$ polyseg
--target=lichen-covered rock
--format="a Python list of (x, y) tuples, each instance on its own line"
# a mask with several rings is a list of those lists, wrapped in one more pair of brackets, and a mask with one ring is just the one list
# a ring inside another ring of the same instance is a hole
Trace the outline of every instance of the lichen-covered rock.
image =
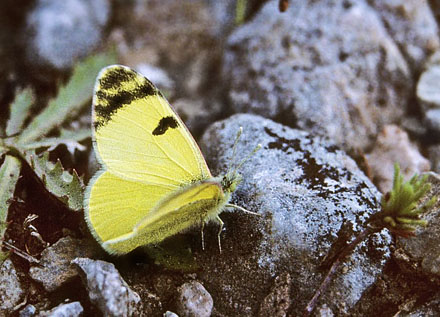
[(21, 286), (16, 270), (13, 263), (10, 259), (6, 259), (0, 266), (0, 315), (7, 315), (12, 312), (14, 308), (20, 301), (24, 295), (24, 291)]
[(307, 1), (298, 0), (289, 2), (290, 10), (280, 14), (277, 1), (268, 1), (252, 20), (234, 31), (228, 39), (224, 62), (224, 78), (229, 84), (229, 95), (235, 112), (252, 112), (311, 132), (315, 135), (324, 135), (345, 149), (364, 149), (371, 144), (382, 125), (393, 122), (403, 115), (412, 85), (412, 79), (407, 63), (376, 12), (363, 1)]
[(96, 251), (93, 245), (89, 241), (76, 239), (69, 237), (64, 237), (51, 246), (42, 251), (39, 265), (30, 268), (29, 273), (30, 277), (36, 281), (41, 283), (46, 290), (46, 291), (51, 292), (55, 290), (78, 275), (77, 269), (70, 264), (72, 260), (78, 257), (83, 257), (92, 256)]
[[(241, 114), (213, 124), (205, 133), (202, 140), (203, 147), (209, 166), (214, 167), (214, 175), (227, 171), (225, 166), (234, 166), (230, 159), (236, 133), (241, 125), (244, 131), (237, 147), (237, 160), (246, 156), (260, 142), (263, 147), (241, 167), (243, 181), (235, 192), (233, 202), (248, 209), (260, 213), (262, 217), (237, 212), (220, 214), (226, 226), (222, 236), (222, 253), (218, 255), (216, 235), (207, 235), (205, 252), (196, 252), (197, 263), (201, 263), (203, 269), (197, 276), (213, 296), (216, 311), (224, 315), (255, 316), (273, 283), (274, 278), (282, 273), (289, 273), (292, 279), (290, 315), (299, 315), (321, 281), (326, 270), (319, 267), (330, 253), (340, 251), (339, 247), (352, 239), (353, 235), (360, 232), (367, 218), (379, 208), (378, 200), (380, 194), (367, 178), (357, 167), (354, 161), (332, 144), (302, 131), (291, 129), (255, 115)], [(347, 313), (360, 299), (364, 291), (374, 283), (389, 255), (390, 236), (384, 232), (375, 235), (360, 245), (345, 262), (345, 266), (337, 275), (322, 300), (337, 314)]]
[(132, 316), (136, 311), (136, 307), (140, 301), (139, 295), (135, 292), (133, 292), (121, 276), (113, 264), (104, 261), (85, 258), (76, 258), (71, 262), (77, 265), (80, 271), (83, 282), (87, 288), (91, 302), (97, 306), (105, 316)]

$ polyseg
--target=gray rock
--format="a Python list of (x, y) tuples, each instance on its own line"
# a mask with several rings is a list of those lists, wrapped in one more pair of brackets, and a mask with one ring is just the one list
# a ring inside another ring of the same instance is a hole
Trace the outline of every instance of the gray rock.
[(169, 311), (166, 311), (163, 315), (163, 317), (179, 317), (178, 315), (173, 312)]
[(179, 316), (186, 317), (210, 317), (213, 307), (213, 300), (209, 292), (205, 289), (203, 285), (196, 281), (192, 281), (182, 285), (178, 288), (177, 303), (177, 312)]
[(83, 308), (80, 303), (81, 302), (73, 302), (65, 304), (63, 303), (55, 307), (49, 311), (40, 312), (39, 317), (72, 317), (81, 316), (83, 312)]
[[(431, 109), (425, 112), (425, 121), (427, 126), (436, 134), (440, 134), (440, 108), (436, 108), (438, 109)], [(440, 94), (440, 81), (439, 82), (439, 96)], [(440, 80), (440, 76), (439, 77), (439, 81)], [(439, 70), (440, 71), (440, 68), (439, 66)]]
[(19, 313), (19, 317), (31, 317), (35, 315), (36, 311), (35, 305), (29, 304), (27, 305), (26, 305), (24, 309), (22, 309)]
[[(421, 273), (432, 280), (436, 280), (440, 284), (440, 202), (439, 200), (433, 207), (424, 214), (423, 218), (428, 221), (427, 227), (418, 227), (414, 237), (408, 238), (397, 237), (396, 246), (403, 251), (404, 255), (400, 254), (397, 260), (403, 270)], [(428, 200), (434, 195), (440, 196), (440, 175), (430, 172), (428, 180), (433, 185), (430, 194), (423, 200)]]
[(413, 84), (407, 63), (374, 10), (362, 1), (346, 5), (347, 1), (318, 1), (308, 2), (298, 0), (289, 2), (290, 9), (281, 15), (276, 0), (264, 5), (255, 18), (232, 33), (228, 40), (224, 61), (224, 77), (230, 88), (229, 94), (234, 111), (256, 113), (311, 132), (315, 135), (325, 135), (346, 149), (358, 148), (365, 149), (373, 140), (382, 125), (397, 120), (402, 116)]
[(368, 0), (369, 4), (376, 9), (376, 12), (380, 15), (392, 37), (409, 63), (416, 72), (420, 71), (427, 57), (440, 47), (440, 42), (438, 36), (439, 30), (432, 11), (427, 0), (394, 0), (390, 1), (376, 0)]
[(426, 158), (422, 156), (417, 147), (409, 138), (407, 133), (395, 125), (387, 125), (382, 130), (377, 139), (372, 152), (365, 155), (371, 172), (371, 177), (375, 182), (380, 190), (385, 193), (391, 190), (393, 182), (394, 166), (396, 162), (400, 165), (402, 173), (404, 176), (405, 180), (409, 180), (415, 173), (420, 174), (430, 170), (430, 163)]
[(105, 316), (132, 316), (135, 312), (136, 307), (140, 300), (139, 295), (131, 290), (130, 288), (120, 275), (113, 264), (103, 261), (84, 258), (76, 258), (71, 262), (77, 265), (80, 270), (83, 281), (87, 288), (91, 302), (97, 306)]
[(0, 315), (7, 315), (12, 312), (14, 308), (20, 301), (24, 295), (24, 291), (21, 286), (16, 270), (13, 263), (10, 259), (6, 259), (0, 266)]
[[(340, 245), (353, 238), (352, 234), (360, 233), (368, 216), (378, 210), (380, 193), (357, 167), (354, 161), (333, 145), (303, 131), (294, 130), (255, 115), (240, 114), (212, 125), (203, 136), (203, 149), (209, 166), (214, 167), (214, 172), (225, 172), (225, 166), (231, 166), (230, 158), (236, 133), (241, 125), (245, 129), (237, 147), (237, 158), (244, 157), (260, 142), (263, 147), (240, 169), (244, 179), (233, 196), (234, 203), (261, 214), (262, 218), (238, 212), (234, 214), (224, 213), (220, 215), (225, 223), (225, 230), (222, 236), (222, 255), (218, 254), (216, 236), (206, 239), (207, 250), (196, 254), (197, 263), (203, 263), (203, 270), (198, 277), (213, 295), (216, 311), (224, 315), (255, 316), (276, 275), (286, 272), (292, 277), (290, 315), (299, 315), (326, 273), (320, 266), (330, 252), (338, 252)], [(358, 247), (346, 261), (343, 269), (337, 275), (322, 300), (338, 315), (347, 313), (360, 299), (364, 291), (375, 282), (389, 256), (390, 235), (384, 232), (372, 236)], [(208, 250), (212, 244), (212, 251)]]
[(417, 96), (424, 110), (426, 110), (433, 107), (438, 108), (440, 107), (440, 51), (431, 57), (426, 66), (426, 70), (422, 74), (417, 84), (417, 91), (416, 89)]
[(72, 67), (76, 60), (89, 54), (98, 44), (101, 39), (103, 28), (109, 19), (110, 9), (110, 5), (108, 0), (68, 0), (64, 1), (50, 0), (39, 0), (27, 19), (27, 30), (26, 34), (31, 34), (31, 37), (27, 39), (28, 45), (26, 52), (28, 60), (32, 63), (51, 66), (58, 69), (66, 69)]
[(30, 268), (29, 273), (30, 277), (36, 281), (41, 283), (48, 292), (52, 292), (62, 285), (78, 275), (77, 271), (71, 264), (72, 260), (77, 257), (81, 257), (92, 256), (96, 251), (90, 241), (80, 240), (69, 237), (64, 237), (51, 246), (47, 248), (41, 253), (41, 257), (39, 265)]

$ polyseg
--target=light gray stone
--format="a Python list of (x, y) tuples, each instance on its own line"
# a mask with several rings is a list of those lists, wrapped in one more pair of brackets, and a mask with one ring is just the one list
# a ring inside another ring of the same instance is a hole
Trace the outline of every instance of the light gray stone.
[(422, 73), (417, 85), (417, 96), (424, 106), (425, 110), (430, 107), (440, 108), (440, 63), (438, 64), (434, 64), (428, 67), (428, 69)]
[(72, 302), (70, 303), (63, 303), (59, 305), (48, 311), (40, 312), (39, 317), (74, 317), (81, 316), (83, 312), (83, 308), (80, 302)]
[(138, 294), (130, 289), (113, 264), (104, 261), (85, 258), (76, 258), (71, 262), (77, 265), (80, 271), (83, 282), (86, 286), (89, 293), (90, 301), (100, 309), (104, 316), (131, 316), (135, 313), (137, 304), (141, 301)]
[(24, 291), (21, 286), (16, 270), (13, 263), (10, 259), (6, 259), (0, 266), (0, 315), (7, 315), (12, 312), (14, 308), (21, 300), (24, 295)]
[(191, 281), (180, 286), (178, 290), (177, 301), (177, 312), (179, 316), (186, 317), (207, 317), (211, 316), (212, 311), (213, 307), (213, 299), (209, 293), (202, 284), (196, 281)]
[(35, 316), (36, 310), (35, 306), (31, 304), (27, 304), (19, 313), (19, 317), (30, 317)]
[(41, 252), (41, 257), (39, 265), (31, 267), (29, 271), (30, 277), (36, 281), (41, 283), (46, 290), (46, 291), (51, 292), (55, 290), (78, 275), (77, 270), (71, 264), (71, 262), (74, 258), (84, 256), (92, 256), (96, 251), (93, 246), (89, 241), (76, 239), (69, 237), (63, 237), (54, 244)]
[(53, 0), (39, 0), (30, 14), (27, 19), (27, 30), (26, 34), (31, 36), (27, 39), (27, 57), (32, 63), (36, 63), (42, 65), (49, 65), (57, 69), (66, 69), (72, 67), (78, 59), (84, 57), (90, 53), (92, 49), (96, 47), (101, 39), (103, 28), (109, 19), (110, 11), (110, 5), (108, 0), (67, 0), (63, 1)]

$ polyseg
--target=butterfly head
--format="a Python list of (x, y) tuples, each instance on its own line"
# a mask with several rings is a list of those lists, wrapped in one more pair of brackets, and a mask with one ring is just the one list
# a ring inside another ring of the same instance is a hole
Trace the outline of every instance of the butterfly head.
[[(261, 144), (258, 144), (250, 154), (240, 162), (231, 168), (223, 177), (221, 181), (221, 184), (224, 191), (231, 193), (235, 191), (237, 187), (241, 182), (243, 178), (241, 174), (238, 173), (238, 171), (242, 166), (245, 163), (250, 159), (252, 155), (256, 153), (261, 147)], [(231, 161), (234, 162), (235, 160), (236, 149), (238, 141), (242, 133), (243, 129), (241, 126), (238, 132), (234, 143), (232, 156)]]
[(242, 178), (241, 174), (237, 173), (238, 172), (231, 171), (224, 175), (221, 181), (221, 185), (224, 191), (227, 192), (231, 193), (235, 191), (237, 187), (241, 182)]

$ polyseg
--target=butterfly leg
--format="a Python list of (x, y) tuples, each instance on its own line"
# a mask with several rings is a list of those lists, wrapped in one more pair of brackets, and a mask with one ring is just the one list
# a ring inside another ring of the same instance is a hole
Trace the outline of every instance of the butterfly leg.
[(226, 204), (226, 207), (235, 208), (240, 210), (246, 213), (254, 215), (261, 216), (260, 214), (250, 211), (240, 206), (233, 204), (228, 204), (230, 203)]
[(217, 217), (215, 219), (218, 224), (219, 224), (218, 239), (219, 252), (221, 253), (222, 249), (221, 248), (221, 234), (224, 224), (224, 223), (219, 216), (215, 216)]
[(204, 245), (205, 247), (204, 240), (204, 233), (205, 221), (202, 220), (201, 231), (201, 236), (202, 250), (205, 250)]

